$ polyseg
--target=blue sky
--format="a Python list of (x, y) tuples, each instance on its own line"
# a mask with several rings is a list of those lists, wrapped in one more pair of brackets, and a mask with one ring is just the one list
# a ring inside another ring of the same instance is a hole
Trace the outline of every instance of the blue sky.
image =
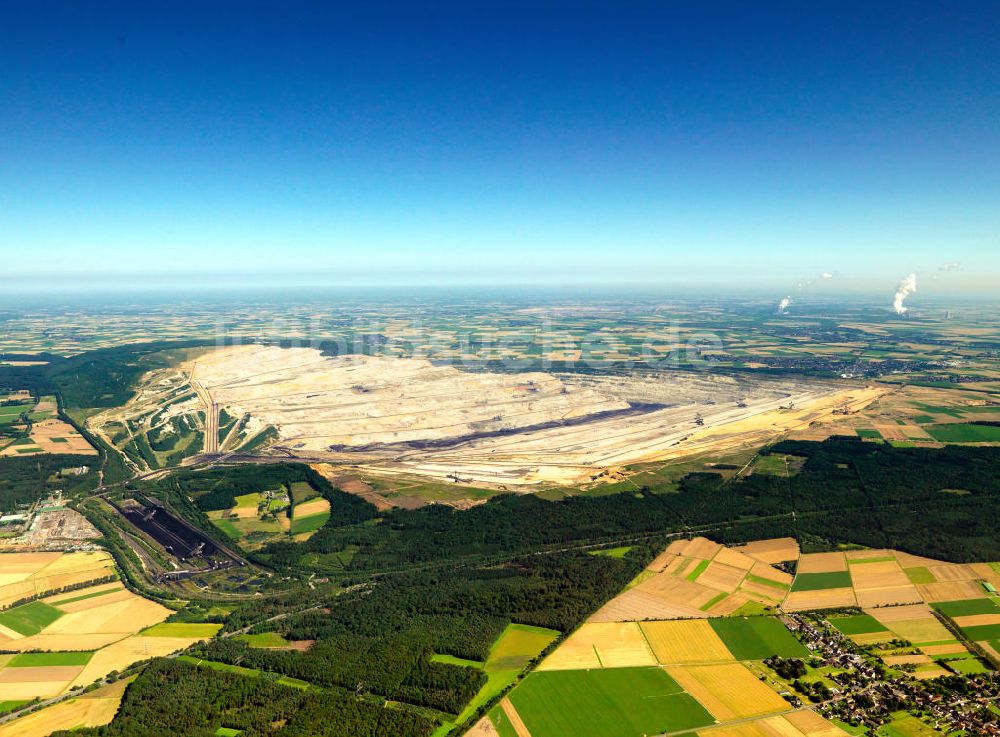
[(912, 270), (927, 274), (954, 260), (969, 283), (1000, 274), (1000, 9), (996, 2), (578, 3), (435, 3), (219, 2), (0, 2), (0, 280), (113, 279), (138, 273), (181, 282), (186, 274), (229, 274), (287, 282), (401, 283), (764, 280), (791, 284), (829, 270), (844, 278), (896, 280)]

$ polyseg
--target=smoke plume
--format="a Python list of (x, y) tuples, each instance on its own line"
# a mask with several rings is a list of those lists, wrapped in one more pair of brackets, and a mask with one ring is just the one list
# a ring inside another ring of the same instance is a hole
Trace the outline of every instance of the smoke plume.
[(908, 296), (916, 291), (916, 275), (912, 272), (900, 283), (895, 294), (893, 302), (893, 307), (897, 315), (904, 315), (909, 310), (903, 305)]
[(778, 314), (783, 314), (786, 312), (792, 301), (790, 297), (785, 297), (779, 302), (778, 309)]

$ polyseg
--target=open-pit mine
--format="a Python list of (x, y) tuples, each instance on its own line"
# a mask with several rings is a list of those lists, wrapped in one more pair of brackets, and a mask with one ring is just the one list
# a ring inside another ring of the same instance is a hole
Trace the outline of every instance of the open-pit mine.
[(387, 473), (413, 473), (457, 482), (495, 484), (580, 483), (605, 476), (608, 471), (634, 462), (664, 460), (763, 442), (785, 432), (835, 420), (838, 415), (870, 403), (882, 392), (856, 384), (798, 378), (765, 379), (703, 371), (626, 372), (613, 374), (466, 371), (422, 359), (359, 355), (329, 356), (316, 349), (245, 345), (213, 349), (175, 368), (150, 373), (129, 405), (91, 419), (95, 430), (122, 445), (152, 446), (154, 456), (166, 452), (164, 432), (194, 430), (201, 455), (281, 455)]

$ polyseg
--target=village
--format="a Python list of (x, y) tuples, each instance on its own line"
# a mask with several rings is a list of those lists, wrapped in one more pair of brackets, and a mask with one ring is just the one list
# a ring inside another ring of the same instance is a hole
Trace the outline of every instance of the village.
[[(959, 732), (971, 735), (1000, 735), (1000, 713), (995, 706), (1000, 696), (1000, 677), (994, 672), (971, 675), (955, 674), (929, 680), (920, 680), (904, 672), (900, 675), (892, 674), (869, 647), (858, 645), (830, 624), (823, 613), (782, 614), (781, 620), (814, 655), (836, 685), (827, 689), (816, 689), (797, 678), (793, 683), (807, 700), (818, 701), (818, 711), (825, 717), (855, 729), (856, 734), (876, 735), (878, 729), (898, 719), (903, 711), (943, 734)], [(777, 657), (764, 661), (771, 669), (784, 675), (790, 670), (789, 662)], [(782, 695), (794, 706), (804, 705), (799, 695), (786, 690)], [(824, 692), (822, 699), (809, 695)], [(806, 671), (802, 663), (799, 673)]]

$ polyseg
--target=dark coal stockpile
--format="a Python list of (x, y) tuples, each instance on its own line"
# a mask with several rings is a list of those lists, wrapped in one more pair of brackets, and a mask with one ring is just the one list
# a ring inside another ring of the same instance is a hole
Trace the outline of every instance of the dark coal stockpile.
[(168, 551), (181, 560), (195, 556), (210, 556), (217, 552), (217, 548), (211, 539), (180, 520), (161, 507), (155, 506), (144, 507), (138, 504), (125, 507), (121, 511), (128, 521), (161, 544)]

